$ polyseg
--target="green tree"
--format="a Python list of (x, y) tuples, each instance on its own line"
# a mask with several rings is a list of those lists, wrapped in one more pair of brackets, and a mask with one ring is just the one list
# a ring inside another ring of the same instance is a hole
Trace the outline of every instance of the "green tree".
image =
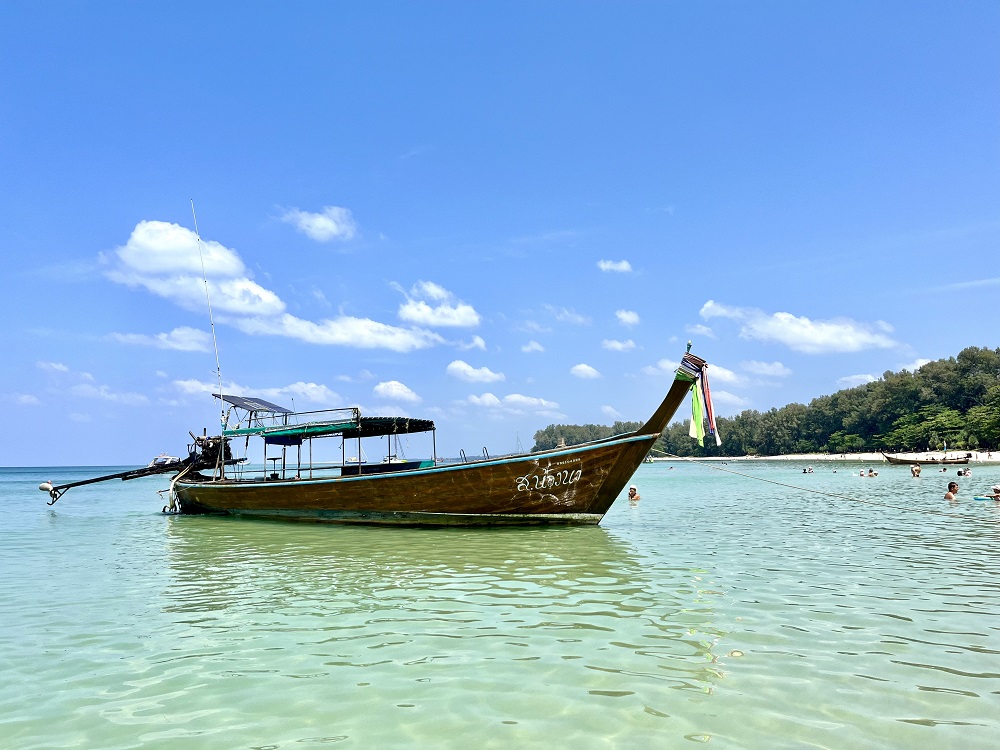
[[(807, 405), (791, 404), (764, 412), (746, 410), (737, 415), (717, 420), (722, 442), (720, 449), (709, 439), (703, 448), (688, 436), (689, 420), (674, 422), (665, 429), (654, 447), (658, 450), (680, 456), (761, 455), (825, 450), (836, 453), (869, 449), (904, 451), (944, 447), (977, 447), (987, 450), (1000, 450), (1000, 349), (968, 347), (954, 357), (927, 363), (915, 371), (885, 372), (879, 380), (814, 399)], [(619, 422), (609, 428), (596, 425), (550, 425), (536, 434), (534, 451), (554, 447), (562, 437), (570, 445), (633, 430), (636, 423)]]

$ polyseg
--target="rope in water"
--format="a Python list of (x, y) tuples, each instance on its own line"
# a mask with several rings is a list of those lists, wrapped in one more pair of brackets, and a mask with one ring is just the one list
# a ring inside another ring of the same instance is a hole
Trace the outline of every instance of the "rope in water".
[(897, 505), (845, 495), (799, 486), (751, 475), (714, 465), (710, 462), (702, 461), (689, 457), (682, 457), (655, 449), (651, 449), (651, 451), (670, 458), (688, 462), (718, 471), (787, 488), (865, 504), (931, 515), (941, 515), (951, 517), (951, 514), (936, 509), (924, 509)]

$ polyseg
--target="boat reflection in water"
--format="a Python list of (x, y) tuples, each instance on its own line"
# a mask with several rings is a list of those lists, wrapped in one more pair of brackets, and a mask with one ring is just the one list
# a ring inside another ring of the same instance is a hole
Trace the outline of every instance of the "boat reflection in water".
[[(223, 656), (219, 667), (231, 671), (233, 658), (248, 669), (340, 677), (338, 681), (372, 683), (403, 671), (417, 679), (455, 676), (492, 675), (498, 691), (522, 688), (524, 661), (540, 661), (569, 689), (598, 694), (628, 694), (671, 687), (707, 692), (719, 677), (711, 647), (717, 638), (712, 600), (696, 590), (697, 570), (656, 571), (654, 580), (637, 562), (633, 548), (598, 526), (482, 529), (377, 529), (349, 526), (335, 528), (182, 516), (169, 521), (167, 612), (189, 623), (198, 644), (209, 640)], [(476, 665), (489, 667), (489, 673), (472, 670)]]

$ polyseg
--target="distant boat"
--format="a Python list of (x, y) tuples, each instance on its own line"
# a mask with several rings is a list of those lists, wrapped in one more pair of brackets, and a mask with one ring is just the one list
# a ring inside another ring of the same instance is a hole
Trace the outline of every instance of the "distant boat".
[(881, 453), (890, 464), (901, 465), (959, 465), (968, 464), (973, 454), (968, 453), (963, 457), (948, 457), (946, 453), (943, 458), (920, 458), (896, 454)]
[[(705, 362), (687, 352), (665, 397), (648, 421), (636, 431), (578, 445), (493, 458), (484, 450), (484, 457), (453, 464), (440, 463), (436, 456), (436, 430), (433, 421), (403, 417), (364, 417), (358, 408), (296, 413), (260, 399), (215, 393), (227, 406), (221, 435), (195, 437), (180, 465), (162, 464), (162, 472), (174, 471), (167, 510), (184, 514), (207, 514), (344, 523), (445, 526), (460, 525), (597, 524), (615, 501), (693, 386), (703, 377)], [(434, 457), (423, 460), (399, 460), (392, 455), (391, 439), (399, 434), (433, 433)], [(263, 438), (265, 470), (251, 471), (232, 455), (230, 442)], [(390, 441), (389, 460), (368, 464), (346, 459), (348, 445), (362, 458), (361, 439), (381, 437)], [(127, 479), (159, 472), (160, 467), (155, 466), (54, 487), (49, 481), (40, 486), (55, 502), (68, 488), (113, 478)], [(337, 465), (312, 463), (314, 439), (340, 438), (343, 459)]]
[(181, 462), (180, 458), (176, 456), (171, 456), (165, 453), (161, 453), (147, 464), (147, 468), (152, 467), (165, 466)]

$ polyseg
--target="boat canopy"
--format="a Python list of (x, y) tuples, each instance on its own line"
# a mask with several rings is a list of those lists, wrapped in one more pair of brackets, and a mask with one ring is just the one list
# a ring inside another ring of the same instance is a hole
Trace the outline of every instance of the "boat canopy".
[(254, 436), (263, 436), (266, 444), (283, 445), (299, 445), (306, 439), (339, 435), (345, 439), (425, 432), (435, 430), (434, 421), (404, 417), (356, 417), (330, 421), (314, 421), (298, 424), (262, 425), (224, 430), (223, 437)]
[(352, 429), (345, 430), (343, 434), (345, 438), (355, 438), (426, 432), (435, 430), (435, 426), (432, 420), (410, 418), (408, 417), (376, 416), (372, 417), (360, 417), (357, 426)]

